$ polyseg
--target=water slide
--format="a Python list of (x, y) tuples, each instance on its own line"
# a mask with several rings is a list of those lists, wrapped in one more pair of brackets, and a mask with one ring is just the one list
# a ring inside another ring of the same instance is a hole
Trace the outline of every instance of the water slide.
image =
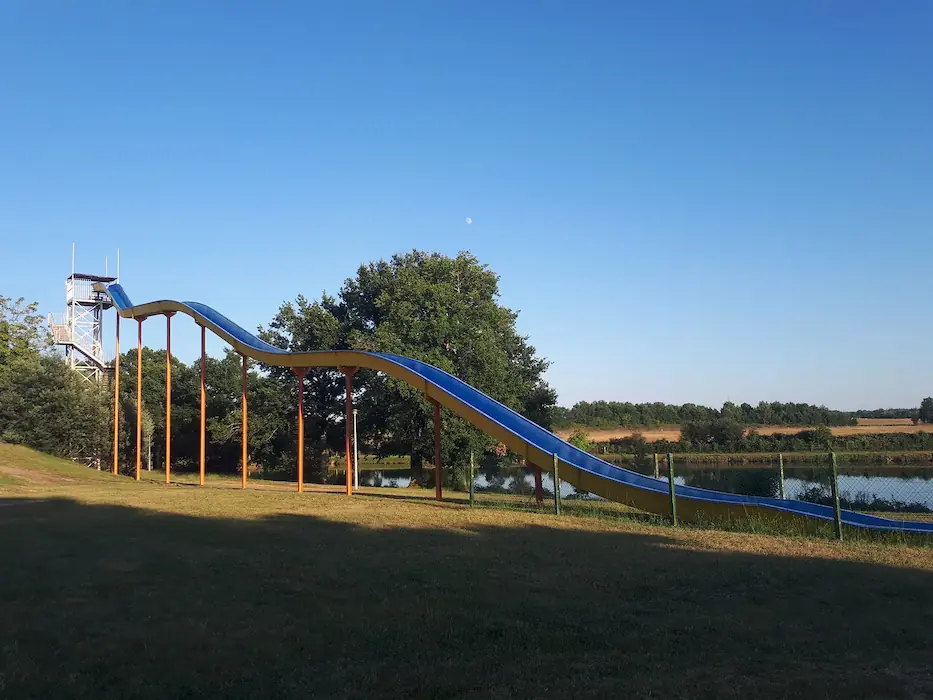
[[(238, 352), (268, 365), (299, 368), (324, 367), (352, 367), (376, 370), (404, 381), (506, 445), (528, 463), (548, 472), (553, 471), (553, 456), (557, 455), (559, 476), (576, 488), (648, 512), (667, 516), (671, 513), (668, 481), (639, 474), (611, 464), (577, 448), (443, 370), (410, 358), (389, 354), (352, 351), (290, 352), (265, 342), (204, 303), (163, 300), (134, 306), (120, 284), (97, 287), (107, 293), (121, 317), (136, 319), (173, 312), (185, 313), (226, 341)], [(678, 518), (688, 521), (757, 517), (768, 520), (811, 521), (833, 521), (834, 515), (831, 507), (801, 501), (731, 494), (678, 484), (676, 491)], [(845, 525), (874, 530), (933, 533), (933, 522), (903, 521), (843, 510), (842, 519)]]

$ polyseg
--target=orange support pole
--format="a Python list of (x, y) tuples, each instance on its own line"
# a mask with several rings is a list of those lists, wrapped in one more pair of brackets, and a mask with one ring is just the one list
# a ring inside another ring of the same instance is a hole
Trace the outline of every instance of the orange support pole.
[(540, 468), (534, 467), (535, 490), (535, 494), (536, 500), (538, 504), (543, 504), (543, 494), (542, 473)]
[(200, 372), (200, 448), (199, 471), (199, 485), (203, 486), (205, 484), (206, 462), (206, 328), (201, 325), (201, 349)]
[(117, 310), (116, 317), (116, 327), (114, 370), (114, 417), (113, 440), (113, 456), (112, 471), (113, 475), (118, 475), (119, 445), (119, 400), (120, 344), (120, 316)]
[(137, 369), (136, 426), (136, 480), (139, 481), (141, 476), (141, 444), (142, 424), (141, 420), (142, 400), (142, 324), (144, 319), (137, 319), (138, 325)]
[(241, 488), (245, 489), (247, 485), (248, 469), (248, 457), (247, 453), (248, 439), (248, 417), (247, 394), (248, 385), (247, 362), (247, 357), (243, 354), (242, 359), (241, 380), (242, 384), (241, 393), (242, 423), (242, 434), (241, 438), (242, 452), (242, 463)]
[(435, 452), (435, 494), (436, 500), (441, 501), (443, 497), (442, 492), (443, 469), (441, 463), (441, 428), (440, 405), (438, 402), (432, 400), (434, 412)]
[(293, 370), (298, 377), (299, 382), (298, 391), (298, 493), (303, 492), (304, 464), (304, 427), (303, 404), (303, 398), (304, 378), (308, 370), (304, 368), (297, 368)]
[(166, 441), (165, 450), (165, 484), (171, 483), (170, 469), (171, 457), (171, 319), (175, 312), (166, 312), (166, 385), (165, 414), (165, 437)]
[(351, 436), (353, 416), (352, 385), (352, 381), (354, 374), (359, 370), (356, 368), (340, 368), (346, 379), (346, 415), (345, 419), (346, 435), (345, 445), (346, 453), (346, 495), (352, 495), (352, 473), (353, 473)]

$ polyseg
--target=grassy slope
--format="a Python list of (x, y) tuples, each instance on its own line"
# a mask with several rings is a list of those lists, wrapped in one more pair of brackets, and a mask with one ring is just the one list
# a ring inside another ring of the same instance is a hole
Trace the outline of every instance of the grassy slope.
[(282, 697), (685, 697), (740, 698), (925, 697), (931, 695), (933, 549), (902, 546), (855, 544), (651, 526), (645, 524), (436, 504), (420, 492), (366, 492), (353, 500), (319, 488), (300, 496), (275, 483), (240, 492), (231, 480), (211, 480), (208, 488), (115, 478), (0, 444), (0, 472), (16, 471), (17, 484), (0, 487), (0, 697)]

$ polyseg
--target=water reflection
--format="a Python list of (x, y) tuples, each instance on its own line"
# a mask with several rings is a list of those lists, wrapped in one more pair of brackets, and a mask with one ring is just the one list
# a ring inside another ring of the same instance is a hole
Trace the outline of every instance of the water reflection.
[[(884, 512), (933, 512), (933, 467), (894, 466), (879, 464), (840, 468), (839, 479), (840, 500), (843, 508)], [(676, 483), (730, 493), (779, 498), (780, 492), (778, 465), (757, 465), (745, 467), (722, 467), (706, 464), (681, 463), (676, 465)], [(830, 473), (828, 465), (786, 466), (784, 484), (785, 498), (831, 504)], [(534, 493), (534, 476), (519, 469), (509, 469), (491, 473), (478, 473), (474, 483), (476, 492), (530, 495)], [(361, 471), (360, 484), (366, 486), (404, 488), (410, 486), (410, 472), (406, 470)], [(578, 493), (569, 483), (561, 482), (561, 498), (599, 498), (585, 492)], [(543, 474), (543, 486), (548, 498), (553, 495), (553, 480), (549, 474)]]

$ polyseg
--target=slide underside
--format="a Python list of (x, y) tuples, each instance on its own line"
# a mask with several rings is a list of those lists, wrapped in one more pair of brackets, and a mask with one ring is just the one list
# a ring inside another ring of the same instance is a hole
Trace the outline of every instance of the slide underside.
[[(266, 364), (285, 367), (353, 367), (377, 370), (404, 381), (506, 445), (530, 464), (549, 472), (553, 471), (553, 455), (557, 455), (560, 478), (577, 488), (650, 513), (670, 515), (670, 501), (667, 481), (645, 476), (611, 464), (577, 448), (443, 370), (413, 359), (389, 354), (352, 351), (289, 352), (265, 342), (210, 307), (200, 303), (165, 300), (133, 305), (120, 284), (98, 287), (107, 293), (121, 317), (139, 319), (171, 312), (185, 313), (229, 343), (237, 352)], [(810, 521), (833, 521), (833, 510), (829, 507), (801, 501), (731, 494), (693, 487), (676, 486), (678, 517), (686, 521), (753, 518)], [(869, 529), (929, 533), (933, 533), (933, 522), (902, 521), (842, 510), (843, 524)]]

